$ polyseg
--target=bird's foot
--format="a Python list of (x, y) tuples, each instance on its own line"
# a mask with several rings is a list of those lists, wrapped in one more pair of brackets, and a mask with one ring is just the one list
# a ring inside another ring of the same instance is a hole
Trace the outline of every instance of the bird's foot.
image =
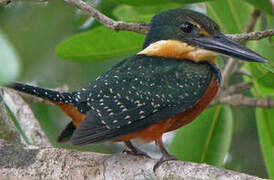
[(126, 149), (121, 153), (124, 153), (128, 155), (141, 156), (148, 157), (146, 158), (151, 158), (148, 154), (138, 149), (137, 148), (135, 152), (134, 150), (134, 152)]
[(153, 169), (154, 173), (158, 167), (160, 167), (161, 164), (167, 161), (174, 160), (179, 160), (177, 158), (169, 154), (163, 154), (163, 155), (155, 165), (154, 165)]

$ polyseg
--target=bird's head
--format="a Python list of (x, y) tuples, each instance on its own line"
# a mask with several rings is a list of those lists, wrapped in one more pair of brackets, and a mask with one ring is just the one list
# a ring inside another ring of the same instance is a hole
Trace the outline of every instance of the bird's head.
[(150, 30), (146, 38), (143, 49), (143, 50), (137, 54), (144, 54), (152, 56), (158, 56), (170, 58), (189, 59), (197, 62), (202, 61), (208, 61), (214, 63), (218, 53), (238, 58), (243, 60), (255, 62), (267, 62), (267, 60), (251, 50), (236, 42), (230, 39), (221, 33), (217, 24), (212, 20), (203, 14), (190, 10), (176, 9), (163, 12), (153, 17), (151, 24)]

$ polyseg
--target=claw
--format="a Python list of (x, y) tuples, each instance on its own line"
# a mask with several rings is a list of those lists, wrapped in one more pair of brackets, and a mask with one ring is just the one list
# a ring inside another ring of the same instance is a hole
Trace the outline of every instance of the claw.
[(130, 141), (126, 141), (125, 144), (130, 150), (125, 150), (122, 152), (128, 155), (143, 156), (149, 158), (151, 158), (148, 154), (133, 146), (133, 145)]
[(175, 160), (179, 160), (177, 158), (169, 154), (166, 154), (165, 156), (164, 154), (154, 166), (153, 169), (154, 173), (158, 167), (160, 167), (161, 164), (167, 161)]
[(158, 167), (163, 163), (167, 161), (174, 160), (178, 160), (177, 158), (169, 154), (167, 150), (165, 149), (162, 139), (162, 137), (161, 137), (155, 141), (156, 144), (159, 148), (162, 153), (162, 156), (160, 160), (154, 165), (153, 169), (154, 173)]
[(149, 158), (151, 158), (148, 154), (142, 151), (135, 152), (125, 149), (125, 151), (124, 149), (122, 153), (129, 155), (139, 156), (143, 156)]

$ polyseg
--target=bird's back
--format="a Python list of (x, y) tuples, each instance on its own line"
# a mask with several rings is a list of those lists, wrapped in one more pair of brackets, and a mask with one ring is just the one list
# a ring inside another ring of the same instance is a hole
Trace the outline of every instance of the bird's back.
[[(85, 88), (81, 89), (77, 95), (78, 108), (80, 112), (89, 114), (92, 118), (84, 121), (74, 135), (74, 139), (78, 139), (78, 143), (88, 143), (112, 139), (165, 120), (179, 113), (186, 111), (195, 106), (208, 88), (213, 76), (216, 77), (220, 74), (214, 66), (206, 62), (196, 63), (189, 60), (175, 59), (156, 57), (141, 55), (136, 55), (128, 58), (104, 74), (99, 77)], [(85, 142), (79, 141), (83, 135), (80, 131), (88, 132), (89, 140)], [(100, 135), (96, 135), (100, 128)]]

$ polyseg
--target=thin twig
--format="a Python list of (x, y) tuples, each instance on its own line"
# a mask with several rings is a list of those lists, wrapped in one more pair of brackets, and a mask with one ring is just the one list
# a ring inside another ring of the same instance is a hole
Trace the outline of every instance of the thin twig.
[(0, 6), (4, 6), (8, 5), (11, 1), (12, 0), (0, 0)]
[[(116, 21), (106, 16), (96, 9), (89, 4), (84, 2), (81, 0), (67, 0), (66, 2), (73, 5), (81, 10), (95, 18), (98, 22), (112, 30), (117, 31), (131, 31), (142, 34), (147, 34), (149, 30), (150, 26), (148, 23), (129, 23), (120, 21)], [(260, 39), (269, 37), (274, 36), (274, 29), (264, 31), (260, 32), (247, 33), (235, 34), (228, 34), (227, 36), (236, 41), (241, 41), (258, 40)]]
[[(131, 31), (142, 34), (147, 34), (149, 30), (150, 26), (148, 23), (142, 23), (144, 22), (136, 23), (129, 23), (120, 21), (116, 21), (106, 16), (89, 4), (81, 0), (66, 0), (64, 1), (78, 8), (84, 12), (90, 15), (103, 25), (114, 31)], [(235, 34), (226, 34), (227, 36), (236, 41), (243, 41), (258, 40), (269, 37), (274, 36), (274, 29), (269, 29), (269, 30), (258, 32), (247, 33)], [(0, 7), (1, 5), (5, 5), (8, 3), (12, 1), (10, 0), (0, 0)]]
[(252, 83), (248, 82), (245, 82), (241, 83), (229, 86), (223, 93), (222, 91), (222, 95), (224, 96), (229, 95), (236, 93), (237, 93), (248, 90), (252, 87)]
[(273, 0), (269, 0), (270, 3), (272, 7), (272, 12), (274, 15), (274, 1)]
[(149, 28), (149, 24), (145, 23), (128, 23), (120, 21), (116, 21), (110, 18), (103, 14), (92, 6), (85, 2), (81, 0), (68, 0), (67, 2), (73, 5), (92, 16), (95, 19), (103, 25), (107, 27), (112, 30), (117, 31), (123, 30), (126, 31), (131, 31), (143, 34), (145, 34), (148, 32)]
[(252, 12), (251, 17), (247, 25), (246, 24), (245, 32), (252, 32), (255, 26), (257, 21), (260, 16), (261, 12), (258, 10), (256, 9)]
[(233, 70), (236, 64), (237, 64), (237, 60), (233, 59), (235, 58), (230, 57), (227, 64), (226, 65), (223, 71), (222, 76), (223, 81), (222, 83), (222, 87), (225, 88), (228, 86), (230, 77), (231, 77), (232, 73), (232, 68)]
[(235, 94), (233, 95), (224, 97), (220, 97), (217, 102), (217, 103), (226, 104), (234, 106), (240, 106), (255, 107), (272, 108), (274, 108), (274, 99), (272, 98), (253, 98), (247, 97), (241, 94)]
[[(146, 23), (128, 23), (120, 21), (116, 21), (106, 16), (96, 9), (89, 4), (84, 2), (81, 0), (68, 0), (67, 2), (73, 5), (92, 16), (93, 17), (99, 22), (110, 29), (116, 31), (124, 30), (129, 31), (133, 31), (138, 33), (145, 34), (148, 32), (150, 25)], [(266, 30), (267, 31), (248, 33), (248, 32), (252, 31), (261, 12), (257, 10), (253, 10), (255, 11), (251, 14), (251, 18), (246, 28), (246, 33), (230, 35), (226, 35), (235, 41), (239, 41), (243, 43), (250, 40), (257, 40), (268, 37), (273, 36), (274, 36), (274, 29)], [(223, 87), (227, 87), (230, 77), (233, 73), (234, 70), (237, 71), (238, 62), (232, 58), (230, 58), (230, 59), (224, 70), (223, 77)]]
[[(121, 31), (119, 30), (128, 31), (132, 31), (138, 33), (145, 34), (148, 32), (150, 25), (146, 23), (128, 23), (114, 20), (106, 16), (97, 10), (89, 4), (84, 2), (81, 0), (68, 0), (65, 1), (73, 5), (92, 16), (99, 22), (110, 29), (116, 31)], [(243, 96), (242, 100), (248, 100), (236, 103), (234, 102), (235, 98), (235, 95), (228, 96), (226, 95), (242, 91), (246, 89), (250, 88), (250, 84), (246, 84), (238, 85), (238, 87), (231, 87), (225, 91), (220, 93), (222, 97), (218, 97), (213, 104), (217, 103), (224, 103), (234, 105), (239, 105), (254, 106), (254, 101), (257, 107), (268, 107), (265, 102), (270, 102), (270, 107), (272, 107), (274, 99), (263, 99), (250, 98)], [(264, 31), (260, 32), (244, 33), (240, 34), (226, 35), (236, 41), (241, 41), (257, 40), (268, 37), (274, 36), (274, 29)], [(253, 20), (250, 20), (247, 30), (251, 30), (254, 25), (257, 18), (258, 13), (254, 11), (253, 16)], [(225, 71), (229, 72), (236, 66), (232, 63), (228, 66), (227, 66)], [(224, 76), (224, 82), (228, 81), (226, 76)], [(37, 101), (35, 97), (31, 100)], [(46, 103), (44, 102), (40, 101), (42, 103)], [(236, 97), (238, 96), (240, 95), (236, 95)], [(241, 87), (242, 89), (238, 88)], [(226, 74), (228, 73), (223, 73)]]
[[(233, 71), (237, 71), (238, 68), (240, 68), (240, 62), (233, 58), (229, 58), (229, 60), (223, 72), (223, 83), (222, 87), (225, 88), (228, 86), (231, 75), (235, 72)], [(260, 11), (255, 9), (252, 13), (249, 21), (247, 25), (246, 26), (245, 31), (246, 33), (250, 33), (253, 30), (260, 15), (261, 14)], [(248, 41), (246, 40), (241, 39), (242, 44), (244, 44)], [(274, 34), (274, 29), (273, 32)]]
[(240, 42), (244, 41), (257, 40), (274, 36), (274, 29), (271, 29), (267, 30), (259, 32), (242, 33), (240, 34), (227, 34), (225, 35), (232, 39), (239, 42), (240, 40)]

